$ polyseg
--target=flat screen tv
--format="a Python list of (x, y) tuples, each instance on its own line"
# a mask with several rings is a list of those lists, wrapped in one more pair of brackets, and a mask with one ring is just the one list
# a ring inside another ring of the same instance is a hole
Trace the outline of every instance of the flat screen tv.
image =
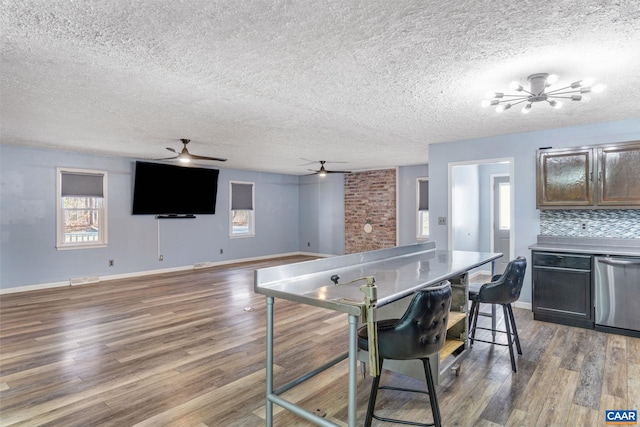
[(194, 167), (185, 167), (165, 164), (136, 161), (135, 169), (132, 214), (137, 215), (151, 214), (161, 215), (215, 214), (219, 170)]

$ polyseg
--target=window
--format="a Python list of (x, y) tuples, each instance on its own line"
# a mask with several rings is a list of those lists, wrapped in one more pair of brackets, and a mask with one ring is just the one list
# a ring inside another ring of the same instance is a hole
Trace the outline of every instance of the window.
[(230, 237), (251, 237), (255, 235), (254, 226), (254, 183), (246, 182), (238, 182), (230, 181)]
[(91, 247), (104, 247), (107, 243), (107, 203), (106, 199), (107, 175), (105, 171), (100, 171), (77, 169), (57, 168), (57, 249), (71, 249)]
[(429, 188), (429, 182), (428, 178), (417, 178), (417, 204), (418, 208), (417, 219), (417, 239), (429, 239), (429, 202), (428, 198)]

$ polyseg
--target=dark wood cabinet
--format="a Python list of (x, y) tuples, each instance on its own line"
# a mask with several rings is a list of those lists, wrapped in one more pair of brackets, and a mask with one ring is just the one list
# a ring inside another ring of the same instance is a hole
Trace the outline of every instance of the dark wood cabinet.
[(640, 141), (635, 142), (563, 149), (538, 150), (537, 159), (537, 207), (542, 209), (609, 208), (639, 208), (640, 201)]
[(537, 180), (538, 207), (544, 206), (548, 207), (561, 206), (593, 206), (593, 193), (592, 189), (593, 175), (593, 151), (589, 148), (571, 149), (538, 151)]
[(534, 319), (575, 326), (589, 328), (594, 328), (593, 292), (591, 276), (592, 255), (552, 252), (543, 252), (533, 251), (532, 256), (533, 263), (532, 270), (532, 295)]
[(640, 206), (640, 142), (636, 144), (604, 147), (598, 149), (598, 162), (599, 166), (598, 175), (599, 186), (598, 187), (598, 204), (604, 206), (630, 206), (628, 205)]

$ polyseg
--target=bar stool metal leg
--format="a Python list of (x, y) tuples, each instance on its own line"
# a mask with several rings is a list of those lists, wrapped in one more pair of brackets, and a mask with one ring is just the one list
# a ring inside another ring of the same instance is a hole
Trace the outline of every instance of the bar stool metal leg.
[(507, 339), (509, 351), (510, 358), (513, 372), (517, 372), (516, 364), (513, 347), (513, 342), (511, 330), (511, 321), (509, 317), (509, 313), (506, 304), (502, 304), (503, 308), (505, 324)]
[(518, 353), (518, 354), (522, 355), (522, 352), (518, 334), (513, 313), (511, 304), (507, 304), (509, 305), (507, 307), (510, 315), (510, 319), (517, 349)]

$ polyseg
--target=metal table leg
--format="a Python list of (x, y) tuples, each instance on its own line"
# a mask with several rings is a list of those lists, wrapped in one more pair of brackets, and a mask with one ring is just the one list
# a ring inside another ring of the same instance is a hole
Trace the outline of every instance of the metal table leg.
[(266, 418), (266, 426), (271, 427), (273, 422), (273, 404), (269, 398), (269, 397), (273, 392), (273, 346), (274, 306), (274, 298), (270, 296), (267, 296), (267, 314), (266, 337)]
[[(496, 312), (496, 306), (495, 304), (491, 304), (491, 316), (492, 342), (495, 343), (496, 341), (496, 323), (497, 325), (496, 317), (497, 313)], [(498, 261), (494, 260), (491, 263), (491, 277), (493, 278), (496, 274), (496, 266), (497, 262)]]
[(348, 404), (348, 427), (356, 427), (357, 401), (357, 365), (358, 359), (357, 336), (357, 331), (358, 317), (354, 315), (349, 315), (349, 367)]

